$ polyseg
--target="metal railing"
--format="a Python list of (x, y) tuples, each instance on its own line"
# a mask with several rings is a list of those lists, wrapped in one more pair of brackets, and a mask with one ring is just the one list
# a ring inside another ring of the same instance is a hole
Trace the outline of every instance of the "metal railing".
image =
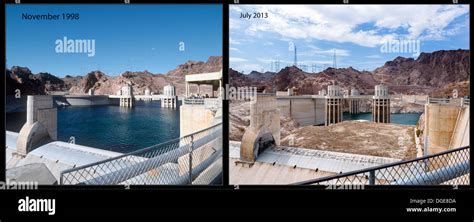
[(204, 105), (204, 99), (198, 98), (185, 98), (184, 100), (183, 98), (183, 103), (187, 105)]
[(428, 103), (433, 104), (449, 104), (451, 101), (451, 99), (447, 98), (428, 98)]
[(204, 105), (206, 109), (215, 110), (220, 109), (218, 108), (222, 107), (222, 99), (218, 98), (208, 98), (204, 99)]
[[(428, 98), (428, 103), (433, 104), (442, 104), (446, 105), (461, 106), (464, 104), (465, 106), (465, 99), (461, 98)], [(469, 100), (468, 101), (469, 103)]]
[(411, 160), (403, 161), (344, 173), (333, 176), (324, 177), (297, 183), (294, 185), (469, 185), (470, 181), (470, 148), (467, 146)]
[(470, 103), (470, 99), (468, 98), (463, 98), (463, 105), (468, 105), (469, 107)]
[(218, 162), (222, 160), (222, 122), (213, 126), (180, 138), (175, 139), (156, 145), (129, 153), (82, 166), (62, 171), (60, 177), (60, 184), (69, 185), (77, 184), (92, 185), (140, 184), (142, 185), (159, 184), (175, 185), (194, 184), (209, 184), (222, 173), (222, 163)]

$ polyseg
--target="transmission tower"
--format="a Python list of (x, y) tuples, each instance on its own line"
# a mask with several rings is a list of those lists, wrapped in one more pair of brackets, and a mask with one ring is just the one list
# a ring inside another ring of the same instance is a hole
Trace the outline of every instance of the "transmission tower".
[(301, 70), (305, 71), (306, 73), (307, 69), (307, 65), (301, 64), (300, 66)]
[(333, 62), (333, 68), (337, 69), (335, 68), (337, 68), (336, 59), (336, 49), (334, 49)]
[(297, 48), (295, 44), (294, 47), (294, 66), (297, 67), (298, 67), (297, 58)]
[(311, 65), (311, 69), (312, 73), (317, 73), (318, 69), (317, 71), (317, 64), (312, 63), (314, 64)]
[(280, 62), (278, 59), (275, 63), (275, 72), (279, 72), (280, 70)]

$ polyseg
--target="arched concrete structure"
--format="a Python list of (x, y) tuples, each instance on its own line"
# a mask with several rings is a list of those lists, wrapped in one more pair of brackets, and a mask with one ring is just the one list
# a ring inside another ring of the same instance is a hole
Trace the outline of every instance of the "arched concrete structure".
[(262, 152), (265, 146), (271, 144), (280, 145), (280, 113), (277, 105), (276, 96), (273, 94), (257, 94), (255, 101), (251, 102), (250, 113), (250, 126), (246, 130), (243, 136), (240, 150), (241, 154), (240, 158), (242, 162), (254, 163), (260, 152)]
[(17, 153), (21, 155), (25, 155), (32, 150), (37, 147), (50, 140), (57, 140), (57, 110), (53, 106), (53, 96), (27, 96), (27, 117), (26, 122), (20, 130), (16, 146), (17, 148)]
[(253, 162), (257, 159), (258, 155), (264, 151), (268, 147), (272, 145), (276, 145), (276, 143), (272, 133), (268, 128), (264, 126), (264, 127), (260, 128), (257, 132), (250, 130), (246, 130), (242, 138), (241, 147), (247, 147), (247, 149), (241, 149), (241, 155), (240, 153), (241, 160), (248, 162)]

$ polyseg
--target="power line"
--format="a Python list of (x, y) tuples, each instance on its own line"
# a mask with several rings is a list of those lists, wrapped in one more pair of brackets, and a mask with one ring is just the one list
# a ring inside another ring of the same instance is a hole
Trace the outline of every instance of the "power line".
[(300, 69), (306, 72), (307, 70), (307, 65), (301, 64), (300, 67)]
[(318, 72), (318, 68), (316, 63), (315, 65), (314, 62), (311, 66), (311, 69), (312, 73), (317, 73)]

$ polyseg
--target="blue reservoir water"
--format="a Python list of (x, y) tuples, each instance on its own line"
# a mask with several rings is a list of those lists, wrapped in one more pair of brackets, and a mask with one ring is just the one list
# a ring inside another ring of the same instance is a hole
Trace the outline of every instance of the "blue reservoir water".
[(63, 141), (68, 141), (71, 136), (74, 136), (76, 144), (89, 146), (124, 153), (133, 151), (170, 140), (179, 137), (179, 108), (175, 109), (169, 108), (162, 108), (159, 101), (148, 102), (138, 101), (133, 108), (129, 108), (116, 106), (99, 106), (58, 108), (58, 140)]
[[(416, 125), (422, 113), (391, 113), (390, 118), (391, 123), (397, 124), (408, 125)], [(372, 117), (372, 113), (361, 113), (357, 114), (343, 113), (343, 120), (366, 120), (371, 121)]]

